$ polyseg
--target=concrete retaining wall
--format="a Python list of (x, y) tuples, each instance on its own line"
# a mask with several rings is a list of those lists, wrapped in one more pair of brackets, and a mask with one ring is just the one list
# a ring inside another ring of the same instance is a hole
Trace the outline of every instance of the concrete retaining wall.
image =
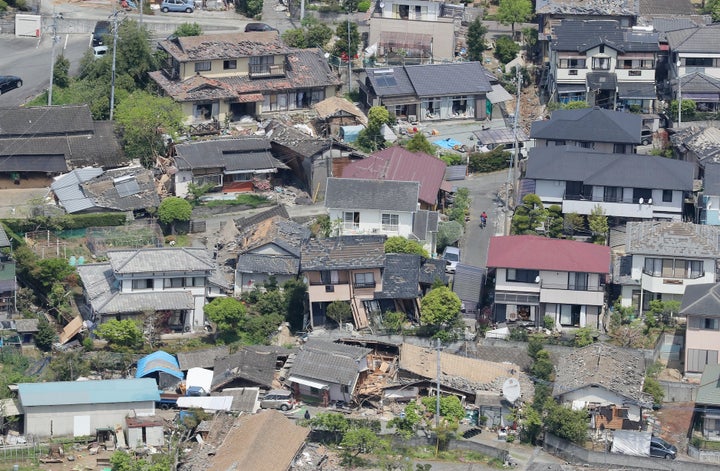
[(716, 451), (706, 451), (700, 450), (696, 448), (689, 444), (688, 449), (688, 455), (693, 458), (705, 463), (720, 464), (720, 452)]
[(684, 402), (693, 402), (696, 400), (698, 385), (694, 384), (669, 381), (658, 381), (664, 392), (663, 403)]

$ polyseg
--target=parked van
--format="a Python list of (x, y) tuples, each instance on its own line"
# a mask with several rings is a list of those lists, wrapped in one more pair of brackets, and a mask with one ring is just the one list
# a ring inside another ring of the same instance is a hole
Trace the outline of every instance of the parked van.
[(261, 399), (260, 404), (261, 408), (272, 409), (278, 409), (282, 411), (287, 411), (291, 409), (295, 406), (295, 402), (292, 391), (287, 390), (271, 390)]

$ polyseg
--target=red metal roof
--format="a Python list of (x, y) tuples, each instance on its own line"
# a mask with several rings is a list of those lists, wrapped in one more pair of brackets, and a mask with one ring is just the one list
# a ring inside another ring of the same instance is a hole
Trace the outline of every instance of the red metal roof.
[(499, 268), (533, 269), (538, 270), (596, 273), (608, 274), (610, 266), (610, 247), (582, 242), (528, 235), (519, 236), (503, 236), (491, 238), (489, 246), (487, 267)]
[(343, 169), (341, 178), (375, 179), (397, 181), (416, 181), (420, 183), (420, 189), (419, 200), (432, 206), (437, 204), (437, 196), (445, 174), (446, 164), (438, 158), (421, 152), (413, 153), (397, 145), (377, 152), (364, 159), (351, 163)]

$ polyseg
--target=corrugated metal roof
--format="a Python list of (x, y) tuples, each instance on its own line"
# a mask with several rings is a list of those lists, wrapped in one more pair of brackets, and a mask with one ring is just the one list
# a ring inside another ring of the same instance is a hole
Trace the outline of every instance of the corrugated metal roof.
[(705, 405), (720, 406), (720, 364), (709, 364), (706, 365), (701, 378), (700, 385), (697, 393), (696, 402), (697, 405)]
[(11, 245), (10, 241), (1, 223), (0, 226), (0, 247), (10, 247)]
[(184, 376), (179, 367), (178, 361), (174, 356), (162, 351), (156, 351), (138, 360), (137, 365), (136, 378), (141, 378), (146, 376), (155, 372), (163, 372), (183, 380)]
[(177, 398), (177, 406), (180, 408), (200, 408), (207, 411), (231, 411), (233, 400), (233, 396), (183, 396)]
[(610, 270), (610, 247), (569, 240), (555, 239), (529, 235), (515, 235), (513, 236), (498, 236), (490, 238), (487, 266), (495, 268), (507, 268), (526, 269), (607, 274)]
[(467, 165), (455, 165), (447, 167), (445, 172), (444, 179), (446, 181), (453, 181), (464, 180), (467, 172)]
[(70, 214), (94, 207), (95, 205), (94, 201), (85, 195), (80, 185), (83, 183), (103, 174), (103, 169), (94, 167), (84, 167), (86, 168), (76, 169), (70, 172), (60, 176), (51, 184), (51, 189), (58, 199), (60, 204), (65, 208), (66, 212)]
[(22, 383), (18, 385), (18, 393), (21, 405), (25, 408), (35, 406), (84, 405), (97, 404), (151, 402), (159, 401), (160, 397), (156, 381), (150, 378), (140, 379), (123, 379), (88, 381), (49, 382), (43, 383)]

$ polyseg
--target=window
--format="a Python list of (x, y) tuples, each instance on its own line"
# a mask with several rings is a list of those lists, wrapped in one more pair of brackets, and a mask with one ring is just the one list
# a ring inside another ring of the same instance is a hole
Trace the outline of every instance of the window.
[(648, 203), (652, 196), (652, 192), (650, 189), (642, 188), (633, 188), (633, 203), (640, 203), (641, 198), (644, 203)]
[(605, 52), (605, 45), (603, 44), (602, 43), (599, 47), (599, 51), (601, 54)]
[(211, 61), (199, 61), (201, 62), (196, 62), (194, 66), (196, 72), (210, 71), (212, 65)]
[(699, 260), (688, 260), (688, 278), (694, 279), (704, 276), (703, 266), (703, 262)]
[(690, 57), (683, 59), (684, 64), (683, 65), (687, 67), (714, 67), (714, 62), (712, 58), (697, 58), (699, 57), (693, 58)]
[(344, 218), (343, 216), (344, 224), (344, 229), (353, 230), (359, 229), (360, 217), (360, 212), (344, 212)]
[(382, 221), (382, 230), (385, 231), (397, 232), (399, 224), (399, 215), (395, 214), (384, 213), (381, 217)]
[(593, 149), (595, 146), (594, 142), (589, 142), (579, 141), (578, 143), (579, 147), (589, 149)]
[(662, 259), (654, 258), (645, 258), (645, 266), (644, 271), (648, 274), (654, 276), (660, 276), (662, 268)]
[(621, 202), (623, 197), (623, 187), (604, 187), (603, 202)]
[(564, 326), (578, 326), (580, 322), (580, 315), (581, 305), (566, 305), (562, 304), (564, 305), (560, 305), (560, 324)]
[(366, 273), (354, 273), (354, 286), (357, 288), (375, 287), (374, 275), (371, 271)]
[(237, 61), (235, 60), (227, 60), (223, 61), (223, 66), (224, 70), (233, 69), (237, 69)]
[(568, 71), (568, 75), (573, 76), (579, 75), (578, 74), (578, 70), (576, 69), (572, 69)]
[(564, 140), (556, 140), (554, 141), (553, 141), (555, 146), (562, 146), (566, 145), (566, 141)]
[(663, 190), (662, 197), (662, 202), (672, 202), (673, 200), (673, 191), (671, 190)]
[(610, 58), (604, 57), (596, 57), (592, 59), (592, 68), (595, 70), (609, 70), (610, 68)]
[(536, 279), (539, 275), (539, 270), (513, 269), (507, 269), (506, 280), (507, 281), (521, 282), (528, 283), (535, 283)]
[(588, 288), (588, 273), (569, 272), (568, 275), (568, 290), (575, 290), (586, 291)]
[(154, 285), (154, 280), (152, 279), (139, 279), (137, 280), (133, 280), (132, 283), (132, 289), (135, 290), (153, 289)]
[(349, 393), (350, 393), (350, 389), (348, 385), (341, 385), (341, 392), (346, 394)]
[(180, 288), (184, 287), (185, 278), (165, 278), (164, 281), (164, 288)]
[(621, 153), (621, 154), (626, 152), (626, 148), (625, 144), (614, 144), (613, 151), (613, 153)]
[(707, 364), (718, 364), (718, 351), (712, 350), (688, 349), (686, 367), (687, 371), (694, 372), (702, 372)]
[(720, 319), (716, 318), (704, 318), (704, 325), (703, 329), (708, 330), (720, 330)]
[[(558, 68), (565, 69), (582, 69), (586, 68), (586, 59), (582, 58), (560, 58), (559, 61)], [(575, 74), (570, 73), (574, 76)]]
[(641, 71), (639, 70), (631, 70), (628, 72), (628, 76), (634, 77), (638, 77), (641, 76)]

